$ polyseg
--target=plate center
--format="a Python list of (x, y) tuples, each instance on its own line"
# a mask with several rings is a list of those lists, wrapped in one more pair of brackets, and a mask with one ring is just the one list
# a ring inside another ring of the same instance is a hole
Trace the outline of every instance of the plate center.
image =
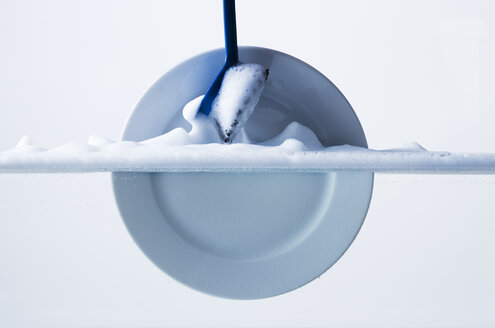
[(183, 239), (197, 248), (216, 256), (239, 260), (258, 260), (268, 258), (284, 252), (306, 238), (318, 224), (326, 209), (332, 196), (334, 174), (314, 173), (280, 173), (276, 174), (244, 173), (159, 173), (151, 176), (154, 196), (164, 218)]

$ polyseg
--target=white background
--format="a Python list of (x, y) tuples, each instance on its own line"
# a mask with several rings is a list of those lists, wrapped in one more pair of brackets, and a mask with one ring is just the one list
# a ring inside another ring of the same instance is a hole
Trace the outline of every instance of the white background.
[[(302, 288), (282, 296), (258, 301), (231, 301), (204, 295), (177, 283), (157, 269), (134, 244), (121, 221), (113, 199), (109, 174), (85, 174), (77, 175), (0, 175), (0, 326), (264, 326), (437, 327), (495, 327), (495, 176), (464, 176), (376, 175), (374, 194), (367, 219), (357, 239), (341, 260), (319, 279)], [(371, 148), (393, 147), (414, 140), (433, 150), (495, 152), (495, 1), (237, 1), (238, 43), (272, 48), (294, 55), (319, 69), (339, 87), (358, 113)], [(146, 1), (52, 1), (0, 0), (0, 151), (13, 147), (24, 134), (30, 134), (37, 143), (49, 148), (69, 141), (84, 142), (91, 133), (118, 139), (127, 117), (142, 94), (158, 77), (183, 60), (205, 51), (223, 46), (221, 1)]]

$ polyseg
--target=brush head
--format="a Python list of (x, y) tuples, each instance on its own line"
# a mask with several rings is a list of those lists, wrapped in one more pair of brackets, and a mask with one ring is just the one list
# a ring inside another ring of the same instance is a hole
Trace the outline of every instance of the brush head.
[(258, 102), (265, 85), (269, 71), (264, 67), (259, 64), (240, 64), (230, 67), (225, 73), (218, 94), (212, 104), (212, 108), (209, 116), (214, 120), (221, 139), (226, 143), (231, 143), (234, 138), (253, 112)]

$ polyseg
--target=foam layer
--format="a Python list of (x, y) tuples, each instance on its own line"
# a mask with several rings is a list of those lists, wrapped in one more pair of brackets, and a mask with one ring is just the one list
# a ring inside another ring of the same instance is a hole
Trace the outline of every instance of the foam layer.
[(220, 171), (294, 171), (319, 172), (341, 170), (356, 170), (382, 172), (411, 173), (495, 173), (495, 154), (480, 154), (437, 152), (428, 151), (416, 143), (410, 143), (400, 148), (384, 150), (372, 150), (347, 145), (324, 148), (310, 129), (296, 122), (289, 124), (277, 137), (252, 145), (242, 128), (231, 144), (224, 144), (219, 136), (214, 123), (209, 117), (197, 113), (201, 100), (200, 96), (184, 107), (183, 116), (191, 125), (190, 131), (178, 128), (160, 136), (140, 142), (126, 141), (114, 141), (104, 137), (90, 136), (87, 144), (70, 143), (48, 150), (34, 144), (28, 136), (22, 138), (14, 149), (0, 153), (0, 173), (90, 172), (104, 171), (123, 172), (172, 172), (203, 171), (207, 172)]
[(158, 139), (138, 143), (130, 141), (111, 142), (97, 147), (93, 145), (72, 143), (48, 150), (32, 145), (25, 145), (0, 153), (0, 173), (99, 172), (177, 172), (202, 171), (207, 172), (230, 171), (242, 172), (251, 171), (261, 171), (270, 172), (274, 171), (319, 172), (344, 170), (349, 171), (367, 171), (397, 173), (434, 173), (438, 174), (467, 173), (495, 173), (495, 154), (484, 154), (437, 152), (410, 150), (371, 150), (347, 145), (331, 147), (318, 150), (311, 150), (302, 142), (290, 137), (277, 146), (267, 146), (239, 143), (228, 145), (213, 143), (207, 144), (175, 145), (163, 143)]

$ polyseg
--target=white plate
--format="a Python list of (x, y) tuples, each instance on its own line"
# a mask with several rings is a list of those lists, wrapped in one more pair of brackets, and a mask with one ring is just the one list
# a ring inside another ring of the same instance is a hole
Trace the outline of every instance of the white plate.
[[(250, 299), (269, 297), (290, 291), (307, 283), (319, 276), (334, 264), (352, 243), (362, 224), (369, 206), (373, 183), (373, 174), (365, 172), (307, 173), (238, 173), (113, 173), (113, 183), (116, 200), (125, 224), (135, 241), (147, 256), (163, 271), (184, 284), (203, 292), (227, 298)], [(366, 147), (366, 140), (358, 119), (346, 99), (332, 83), (312, 67), (293, 57), (273, 50), (253, 47), (240, 47), (240, 61), (258, 63), (270, 68), (269, 82), (246, 128), (252, 139), (259, 140), (278, 134), (290, 121), (296, 120), (312, 129), (324, 145), (349, 144)], [(224, 57), (223, 48), (196, 56), (179, 65), (159, 79), (143, 97), (127, 122), (122, 140), (142, 141), (187, 124), (181, 117), (181, 110), (188, 101), (204, 93), (223, 64)]]

